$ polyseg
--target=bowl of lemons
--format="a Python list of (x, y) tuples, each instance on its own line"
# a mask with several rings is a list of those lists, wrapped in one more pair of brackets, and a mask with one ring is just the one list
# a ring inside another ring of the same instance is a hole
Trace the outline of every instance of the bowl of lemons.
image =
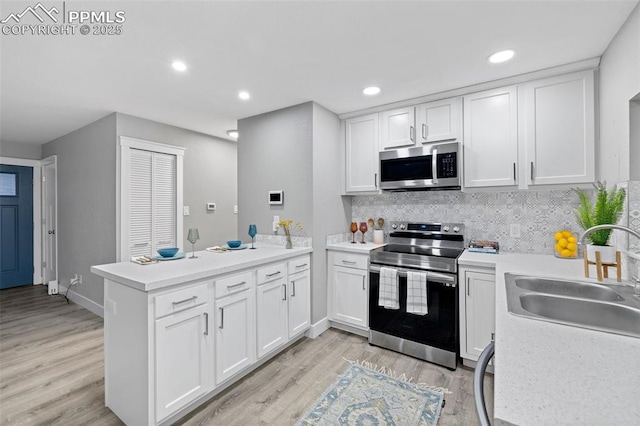
[(554, 253), (556, 257), (571, 259), (577, 258), (578, 248), (577, 234), (565, 229), (559, 231), (554, 234), (555, 242), (554, 249)]

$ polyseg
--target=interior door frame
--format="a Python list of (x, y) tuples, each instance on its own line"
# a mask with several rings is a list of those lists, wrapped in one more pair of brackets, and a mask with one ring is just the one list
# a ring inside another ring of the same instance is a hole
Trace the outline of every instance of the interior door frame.
[[(38, 231), (41, 227), (42, 220), (41, 197), (41, 179), (42, 164), (41, 160), (26, 159), (20, 158), (4, 157), (0, 156), (0, 164), (31, 167), (33, 170), (33, 226), (34, 230), (33, 235), (33, 285), (43, 284), (42, 275), (42, 235)], [(39, 224), (37, 228), (35, 224)]]
[[(58, 230), (58, 207), (57, 165), (57, 155), (52, 155), (41, 160), (42, 176), (40, 180), (41, 185), (44, 185), (44, 167), (50, 164), (53, 164), (55, 168), (55, 194), (54, 198), (55, 210), (55, 220), (54, 229), (56, 232), (55, 244), (56, 260), (54, 280), (58, 280), (59, 273), (58, 266), (59, 263), (58, 258), (58, 252), (59, 254), (58, 245), (59, 239), (57, 234)], [(42, 198), (42, 214), (41, 225), (42, 241), (45, 241), (45, 233), (48, 231), (43, 227), (46, 223), (44, 208), (45, 210), (44, 198)], [(41, 251), (42, 255), (42, 261), (41, 265), (44, 265), (44, 257), (45, 245), (43, 242)], [(44, 266), (42, 266), (42, 279), (44, 283)], [(42, 197), (45, 195), (44, 190), (42, 190)]]

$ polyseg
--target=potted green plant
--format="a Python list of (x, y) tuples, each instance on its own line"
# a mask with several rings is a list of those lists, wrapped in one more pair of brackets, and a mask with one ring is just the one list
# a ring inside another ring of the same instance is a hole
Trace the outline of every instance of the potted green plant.
[[(608, 224), (615, 225), (619, 221), (623, 211), (626, 194), (625, 190), (614, 185), (611, 190), (607, 190), (606, 186), (606, 182), (598, 182), (594, 184), (595, 191), (592, 200), (585, 190), (580, 189), (576, 189), (579, 199), (579, 205), (576, 209), (575, 214), (578, 225), (586, 230), (594, 226)], [(592, 232), (586, 236), (589, 243), (587, 245), (587, 256), (589, 261), (595, 262), (595, 252), (599, 250), (602, 263), (615, 263), (615, 247), (608, 246), (612, 230), (606, 229)]]

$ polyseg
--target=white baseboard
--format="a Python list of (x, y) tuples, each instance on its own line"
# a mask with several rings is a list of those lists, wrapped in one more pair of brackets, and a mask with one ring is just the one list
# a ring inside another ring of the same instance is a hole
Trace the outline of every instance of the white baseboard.
[[(71, 289), (68, 294), (68, 298), (75, 303), (79, 305), (93, 313), (103, 318), (104, 318), (104, 310), (103, 306), (98, 304), (92, 300), (86, 297), (75, 292)], [(59, 284), (59, 294), (63, 295), (67, 293), (67, 287)]]
[(311, 325), (310, 329), (305, 334), (306, 337), (314, 339), (319, 336), (327, 330), (329, 329), (329, 322), (327, 316), (316, 323)]

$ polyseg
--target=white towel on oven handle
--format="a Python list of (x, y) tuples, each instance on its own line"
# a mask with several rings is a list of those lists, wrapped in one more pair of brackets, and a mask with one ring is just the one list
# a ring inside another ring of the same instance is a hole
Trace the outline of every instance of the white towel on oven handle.
[(427, 285), (427, 275), (423, 272), (411, 271), (407, 271), (407, 305), (406, 312), (418, 315), (424, 315), (428, 314)]
[(381, 267), (380, 272), (378, 301), (378, 305), (388, 309), (399, 309), (399, 298), (398, 275), (398, 270), (391, 268)]

